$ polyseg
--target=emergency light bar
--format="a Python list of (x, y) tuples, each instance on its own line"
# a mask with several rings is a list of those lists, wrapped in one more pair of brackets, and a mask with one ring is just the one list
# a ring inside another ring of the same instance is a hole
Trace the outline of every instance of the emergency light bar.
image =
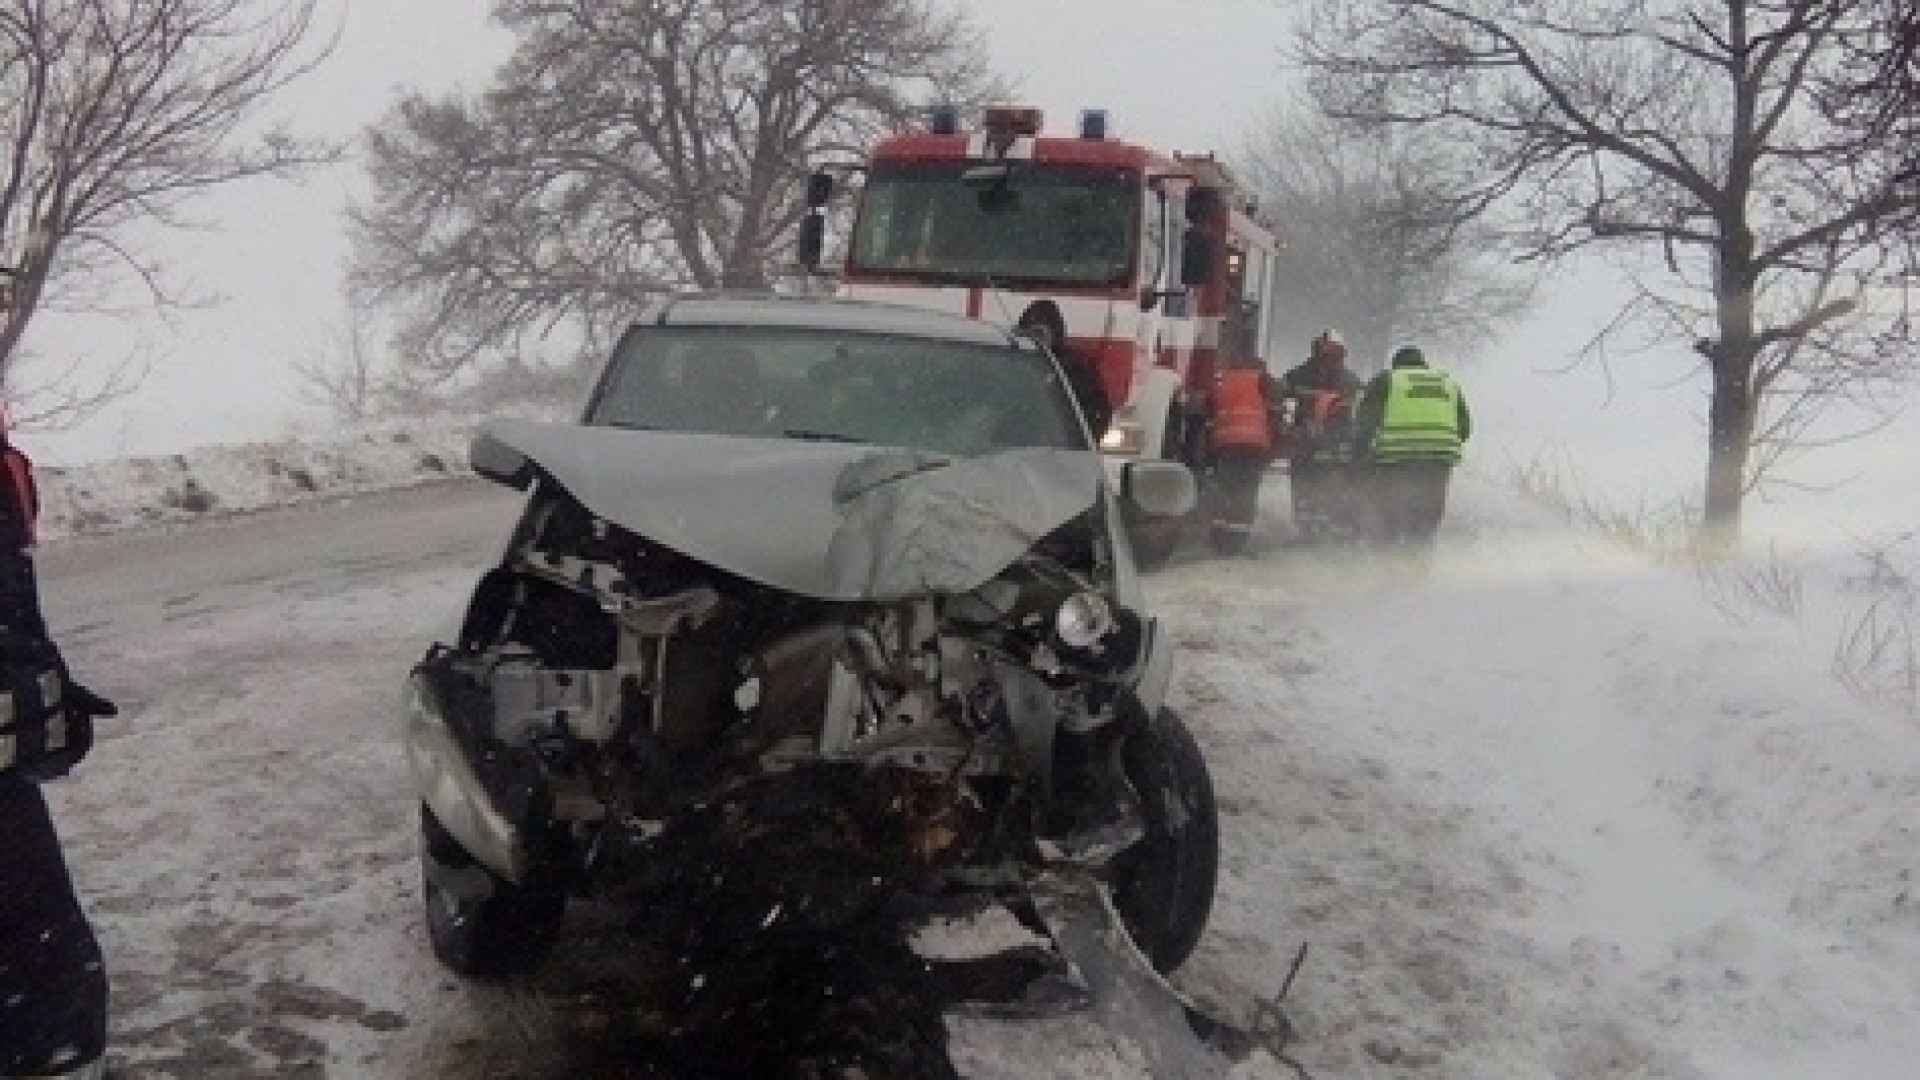
[(983, 127), (990, 135), (1005, 137), (1012, 136), (1037, 136), (1042, 129), (1043, 111), (1035, 107), (991, 106), (984, 110)]

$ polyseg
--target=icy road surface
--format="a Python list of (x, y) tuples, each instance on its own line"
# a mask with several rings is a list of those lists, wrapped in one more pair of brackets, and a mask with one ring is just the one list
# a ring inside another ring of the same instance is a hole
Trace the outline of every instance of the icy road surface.
[[(1246, 1022), (1303, 941), (1312, 948), (1289, 1006), (1302, 1032), (1294, 1054), (1319, 1077), (1887, 1080), (1912, 1077), (1920, 1054), (1920, 906), (1913, 897), (1920, 815), (1920, 730), (1847, 699), (1824, 674), (1825, 647), (1781, 625), (1733, 622), (1701, 600), (1691, 575), (1630, 560), (1482, 487), (1462, 484), (1442, 558), (1427, 577), (1318, 562), (1271, 549), (1256, 560), (1183, 563), (1149, 583), (1182, 645), (1174, 697), (1212, 760), (1223, 810), (1225, 868), (1214, 923), (1178, 982), (1227, 1017)], [(417, 914), (414, 808), (404, 789), (395, 713), (400, 677), (499, 549), (516, 503), (509, 493), (463, 482), (162, 532), (61, 543), (41, 558), (48, 612), (79, 675), (124, 705), (77, 776), (50, 789), (80, 886), (104, 939), (115, 995), (114, 1061), (125, 1077), (493, 1078), (567, 1076), (550, 1012), (576, 951), (530, 989), (458, 986), (431, 961)], [(1121, 1033), (1080, 1020), (954, 1023), (952, 1058), (969, 1077), (1137, 1077), (1148, 1058)], [(1269, 1060), (1244, 1064), (1235, 1076), (1294, 1076)]]
[(508, 1034), (434, 969), (417, 922), (414, 809), (405, 796), (396, 714), (402, 676), (504, 541), (517, 505), (510, 492), (471, 482), (421, 488), (177, 530), (69, 542), (41, 556), (47, 611), (75, 671), (120, 702), (123, 717), (102, 724), (94, 753), (73, 778), (50, 788), (76, 876), (108, 954), (114, 1009), (113, 1058), (133, 1077), (423, 1077), (455, 1074), (425, 1054)]

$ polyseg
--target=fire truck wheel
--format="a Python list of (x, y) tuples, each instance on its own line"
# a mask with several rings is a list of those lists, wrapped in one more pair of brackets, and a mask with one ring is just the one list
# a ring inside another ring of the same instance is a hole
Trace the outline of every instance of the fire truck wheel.
[(1181, 525), (1179, 521), (1155, 520), (1133, 522), (1128, 529), (1137, 568), (1144, 570), (1155, 569), (1165, 564), (1177, 551), (1181, 540)]
[(493, 873), (467, 853), (426, 806), (421, 807), (423, 891), (430, 944), (437, 959), (453, 972), (472, 979), (497, 980), (529, 972), (543, 960), (556, 944), (566, 905), (566, 894), (551, 874), (530, 874), (527, 882), (516, 884)]
[(1249, 548), (1251, 536), (1250, 528), (1216, 525), (1211, 528), (1211, 544), (1217, 554), (1230, 557), (1245, 554)]
[(1146, 838), (1116, 857), (1109, 871), (1114, 907), (1137, 946), (1159, 972), (1170, 973), (1187, 959), (1201, 939), (1215, 895), (1219, 857), (1218, 812), (1207, 763), (1186, 725), (1174, 711), (1163, 708), (1153, 720), (1127, 738), (1122, 757), (1128, 778), (1142, 798), (1146, 820)]

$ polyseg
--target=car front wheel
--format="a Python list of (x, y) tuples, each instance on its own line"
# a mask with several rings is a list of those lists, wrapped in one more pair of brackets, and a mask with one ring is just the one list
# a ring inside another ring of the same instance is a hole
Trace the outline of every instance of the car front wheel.
[(1143, 800), (1146, 822), (1146, 837), (1114, 859), (1109, 880), (1116, 911), (1136, 944), (1159, 972), (1170, 973), (1190, 956), (1202, 936), (1216, 891), (1219, 856), (1218, 812), (1206, 761), (1186, 725), (1174, 711), (1165, 709), (1128, 738), (1122, 753), (1127, 776)]

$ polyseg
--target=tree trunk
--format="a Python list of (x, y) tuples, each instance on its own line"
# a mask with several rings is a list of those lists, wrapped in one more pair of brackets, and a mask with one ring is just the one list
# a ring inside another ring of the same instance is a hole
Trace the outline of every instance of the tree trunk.
[[(1747, 470), (1760, 402), (1751, 381), (1759, 350), (1755, 313), (1757, 275), (1754, 268), (1755, 238), (1738, 209), (1722, 221), (1717, 257), (1715, 292), (1717, 339), (1705, 345), (1712, 379), (1708, 424), (1708, 457), (1704, 492), (1701, 544), (1709, 554), (1726, 554), (1738, 546)], [(1734, 207), (1743, 208), (1742, 200), (1734, 198)]]
[[(1727, 553), (1738, 545), (1747, 469), (1756, 422), (1758, 401), (1749, 386), (1754, 344), (1749, 340), (1743, 347), (1724, 342), (1719, 345), (1723, 353), (1712, 365), (1713, 384), (1708, 417), (1708, 456), (1706, 472), (1701, 541), (1710, 553)], [(1745, 353), (1744, 358), (1735, 358), (1736, 351)]]

